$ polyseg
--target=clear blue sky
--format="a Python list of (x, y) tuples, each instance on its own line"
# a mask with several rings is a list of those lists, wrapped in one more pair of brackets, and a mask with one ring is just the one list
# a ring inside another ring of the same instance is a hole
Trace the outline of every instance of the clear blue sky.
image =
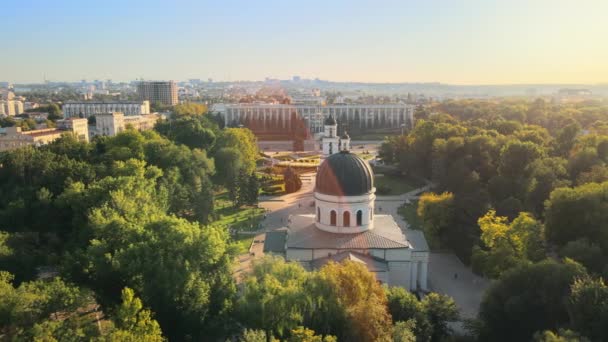
[(2, 6), (3, 43), (0, 54), (0, 81), (26, 82), (41, 81), (44, 75), (50, 80), (111, 79), (116, 80), (209, 78), (220, 80), (259, 80), (265, 77), (288, 78), (294, 75), (340, 81), (397, 82), (440, 82), (456, 84), (559, 83), (608, 83), (608, 0), (512, 0), (508, 1), (472, 0), (468, 1), (446, 0), (408, 1), (309, 0), (305, 1), (223, 0), (212, 1), (152, 0), (72, 0), (8, 0)]

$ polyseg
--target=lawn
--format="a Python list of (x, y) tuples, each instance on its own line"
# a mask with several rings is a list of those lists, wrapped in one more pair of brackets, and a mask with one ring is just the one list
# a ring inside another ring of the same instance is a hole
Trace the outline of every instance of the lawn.
[(264, 217), (265, 210), (254, 206), (243, 206), (239, 208), (235, 208), (232, 203), (228, 198), (227, 193), (224, 192), (216, 195), (215, 206), (216, 212), (219, 216), (213, 224), (223, 225), (227, 227), (236, 229), (238, 231), (254, 231), (258, 229), (260, 223)]
[(238, 248), (238, 254), (244, 254), (248, 253), (250, 247), (256, 235), (238, 234), (238, 232), (234, 238), (234, 241)]
[(376, 175), (374, 181), (378, 196), (379, 195), (399, 195), (413, 190), (417, 188), (417, 184), (407, 179), (407, 178), (388, 174), (383, 175)]
[(365, 160), (369, 160), (373, 158), (374, 156), (372, 154), (368, 153), (357, 153), (355, 152), (356, 155)]
[(420, 219), (417, 214), (418, 201), (413, 201), (409, 204), (404, 204), (403, 206), (399, 207), (398, 212), (409, 225), (410, 229), (422, 230), (422, 223)]

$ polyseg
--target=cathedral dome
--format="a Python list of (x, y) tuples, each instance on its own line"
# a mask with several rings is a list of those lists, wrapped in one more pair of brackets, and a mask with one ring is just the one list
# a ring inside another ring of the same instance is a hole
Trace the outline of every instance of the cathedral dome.
[(369, 164), (359, 157), (346, 151), (331, 155), (320, 165), (316, 177), (315, 192), (326, 195), (341, 196), (357, 196), (369, 194), (373, 191), (373, 172)]
[(337, 125), (337, 122), (333, 116), (334, 115), (330, 115), (326, 120), (325, 118), (324, 125)]

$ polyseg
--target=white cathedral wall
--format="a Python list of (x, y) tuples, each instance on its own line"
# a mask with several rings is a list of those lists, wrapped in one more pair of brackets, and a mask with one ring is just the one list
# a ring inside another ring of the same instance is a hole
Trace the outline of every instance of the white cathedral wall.
[(369, 252), (372, 256), (388, 261), (410, 261), (412, 257), (412, 253), (411, 249), (407, 248), (400, 249), (370, 249)]
[(289, 261), (308, 261), (312, 260), (313, 254), (313, 250), (311, 249), (298, 249), (288, 248), (286, 251), (286, 259)]
[(400, 286), (412, 291), (411, 280), (411, 263), (406, 261), (392, 261), (388, 263), (389, 271), (389, 279), (388, 284), (392, 286)]
[[(351, 233), (364, 231), (373, 228), (373, 220), (369, 218), (374, 206), (375, 196), (373, 193), (367, 195), (342, 197), (326, 195), (317, 193), (314, 194), (315, 199), (317, 214), (320, 210), (321, 216), (320, 221), (315, 222), (318, 228), (327, 231), (337, 233)], [(344, 226), (344, 211), (350, 212), (350, 225), (347, 227)], [(360, 209), (362, 213), (362, 224), (357, 227), (357, 212)], [(336, 211), (336, 225), (331, 225), (331, 210)]]
[(387, 249), (386, 252), (386, 256), (385, 260), (390, 261), (411, 261), (412, 257), (412, 253), (411, 249), (407, 248), (401, 248), (399, 249)]
[(375, 275), (377, 280), (384, 284), (389, 284), (390, 286), (389, 280), (389, 276), (388, 272), (380, 271), (382, 272), (374, 272), (374, 276)]

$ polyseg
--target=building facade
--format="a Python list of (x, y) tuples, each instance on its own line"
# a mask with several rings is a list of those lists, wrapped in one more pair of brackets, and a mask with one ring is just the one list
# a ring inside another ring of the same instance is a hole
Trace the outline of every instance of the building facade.
[(95, 135), (114, 136), (122, 132), (128, 127), (141, 131), (153, 129), (156, 122), (162, 118), (162, 116), (158, 114), (141, 115), (131, 116), (125, 116), (123, 113), (117, 112), (109, 113), (96, 115)]
[(70, 118), (74, 117), (77, 118), (82, 117), (86, 118), (100, 114), (115, 112), (120, 112), (126, 115), (143, 115), (150, 114), (150, 101), (69, 101), (64, 104), (62, 108), (65, 118)]
[(303, 120), (312, 133), (319, 133), (324, 131), (324, 122), (331, 114), (341, 125), (345, 125), (351, 129), (397, 128), (413, 123), (413, 114), (415, 106), (408, 104), (368, 105), (297, 105), (275, 104), (221, 104), (212, 106), (212, 111), (218, 112), (223, 115), (226, 125), (242, 124), (248, 127), (252, 122), (261, 127), (268, 130), (285, 129), (291, 127), (293, 121)]
[(88, 141), (88, 127), (86, 119), (75, 119), (67, 121), (63, 120), (58, 121), (58, 128), (51, 128), (39, 129), (28, 131), (21, 131), (21, 127), (6, 127), (0, 137), (0, 151), (6, 151), (30, 145), (35, 146), (41, 146), (52, 142), (58, 139), (65, 134), (74, 134), (79, 140)]
[(96, 115), (96, 134), (106, 136), (114, 136), (121, 132), (125, 130), (124, 118), (124, 114), (120, 112), (115, 112), (111, 113), (100, 114)]
[(328, 156), (320, 166), (316, 178), (314, 193), (314, 214), (291, 215), (285, 228), (267, 233), (264, 244), (264, 251), (284, 256), (287, 260), (298, 262), (308, 269), (317, 269), (329, 262), (341, 262), (347, 260), (363, 264), (380, 282), (393, 286), (400, 286), (410, 290), (427, 290), (429, 251), (423, 232), (399, 227), (391, 215), (375, 214), (375, 192), (373, 171), (367, 162), (346, 150)]
[(174, 81), (140, 81), (137, 86), (137, 91), (141, 100), (146, 100), (152, 103), (159, 103), (172, 106), (178, 104), (178, 92), (177, 83)]
[(13, 116), (21, 114), (24, 112), (24, 106), (23, 102), (15, 100), (3, 100), (1, 101), (0, 102), (0, 115)]
[(69, 119), (57, 120), (57, 128), (66, 131), (71, 131), (79, 141), (89, 142), (88, 120), (83, 118), (67, 118)]

